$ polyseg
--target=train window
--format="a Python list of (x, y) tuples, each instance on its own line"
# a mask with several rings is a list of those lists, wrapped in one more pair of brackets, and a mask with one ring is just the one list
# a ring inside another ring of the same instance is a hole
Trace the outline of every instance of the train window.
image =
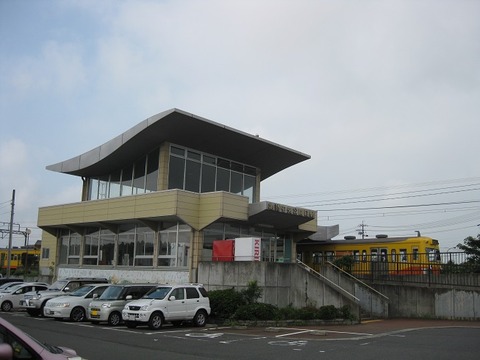
[(329, 261), (334, 261), (335, 255), (333, 251), (327, 251), (325, 252), (326, 258), (326, 260)]
[(367, 254), (366, 250), (363, 250), (362, 253), (362, 261), (365, 262), (367, 261)]
[(414, 248), (412, 249), (413, 253), (413, 259), (414, 261), (418, 260), (418, 248)]
[(392, 262), (396, 262), (396, 251), (397, 250), (393, 249), (391, 251), (391, 256)]
[(407, 260), (407, 256), (406, 249), (400, 249), (400, 258), (402, 262), (406, 262)]
[(387, 249), (383, 248), (380, 252), (381, 256), (381, 260), (382, 262), (386, 262), (387, 260), (387, 256), (388, 254)]
[(354, 250), (353, 253), (354, 260), (355, 262), (359, 262), (360, 260), (360, 254), (359, 250)]
[(322, 252), (316, 252), (312, 254), (313, 259), (313, 263), (316, 264), (321, 264), (322, 262)]
[(430, 248), (426, 248), (426, 251), (428, 255), (428, 261), (431, 262), (440, 261), (440, 251), (437, 249)]
[(377, 261), (378, 259), (378, 250), (376, 249), (371, 249), (371, 261)]

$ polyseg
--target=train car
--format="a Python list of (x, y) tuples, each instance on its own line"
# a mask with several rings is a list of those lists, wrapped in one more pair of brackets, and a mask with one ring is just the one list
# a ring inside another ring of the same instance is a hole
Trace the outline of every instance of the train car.
[[(19, 267), (25, 267), (26, 264), (29, 269), (38, 268), (38, 264), (40, 255), (40, 249), (36, 248), (12, 248), (10, 254), (10, 267), (11, 271), (15, 271)], [(0, 251), (0, 263), (2, 274), (6, 271), (8, 267), (8, 249), (2, 248)]]
[(373, 273), (377, 275), (415, 275), (439, 272), (441, 259), (438, 240), (423, 236), (411, 237), (389, 237), (385, 235), (378, 235), (374, 238), (357, 239), (353, 237), (347, 237), (343, 240), (334, 240), (318, 241), (306, 239), (297, 243), (297, 254), (300, 260), (314, 269), (327, 261), (335, 263), (348, 255), (350, 262), (343, 261), (343, 264), (348, 264), (348, 271), (355, 275), (369, 275)]

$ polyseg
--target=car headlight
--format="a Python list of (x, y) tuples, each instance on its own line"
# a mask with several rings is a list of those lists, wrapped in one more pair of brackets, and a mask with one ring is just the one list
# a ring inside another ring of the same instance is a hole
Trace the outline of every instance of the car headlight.
[(62, 307), (66, 308), (70, 307), (70, 303), (60, 303), (60, 305), (59, 303), (60, 307)]
[(33, 300), (38, 300), (43, 296), (41, 294), (37, 294), (33, 296), (32, 299)]
[(110, 308), (111, 307), (111, 303), (104, 303), (100, 306), (103, 308)]
[(149, 307), (149, 305), (143, 305), (140, 309), (140, 311), (147, 311)]

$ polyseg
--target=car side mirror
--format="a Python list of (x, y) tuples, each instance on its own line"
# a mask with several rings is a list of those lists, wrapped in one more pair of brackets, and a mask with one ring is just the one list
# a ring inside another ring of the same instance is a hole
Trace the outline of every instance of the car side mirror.
[(95, 299), (99, 297), (97, 293), (93, 294), (93, 299)]
[(133, 298), (133, 296), (131, 295), (127, 295), (125, 299), (128, 300), (132, 300)]
[(169, 301), (175, 301), (176, 299), (177, 298), (173, 295), (169, 297)]
[(67, 292), (71, 289), (69, 287), (65, 287), (63, 291), (66, 292)]

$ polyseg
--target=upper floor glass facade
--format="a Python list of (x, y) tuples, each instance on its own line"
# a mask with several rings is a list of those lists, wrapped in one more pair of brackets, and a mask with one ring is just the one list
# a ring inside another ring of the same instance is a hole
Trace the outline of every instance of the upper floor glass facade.
[(200, 193), (218, 191), (224, 191), (236, 194), (247, 196), (251, 204), (254, 200), (256, 186), (256, 168), (226, 159), (217, 157), (197, 151), (171, 144), (170, 149), (169, 165), (168, 188), (171, 189), (176, 188)]
[[(254, 202), (256, 191), (256, 180), (257, 168), (187, 148), (170, 144), (168, 160), (168, 180), (167, 189), (180, 189), (200, 193), (218, 191), (224, 191), (249, 197), (249, 203)], [(110, 174), (106, 174), (100, 177), (88, 179), (88, 200), (102, 199), (146, 193), (163, 189), (158, 189), (159, 167), (160, 152), (158, 148), (131, 164)]]

